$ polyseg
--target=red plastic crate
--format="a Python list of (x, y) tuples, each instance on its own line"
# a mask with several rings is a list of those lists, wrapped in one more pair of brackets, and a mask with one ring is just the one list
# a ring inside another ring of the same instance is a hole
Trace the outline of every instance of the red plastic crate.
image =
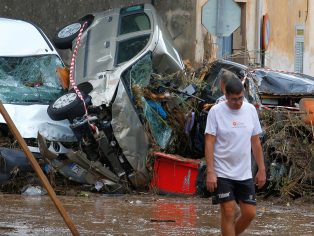
[(184, 158), (180, 156), (163, 153), (157, 152), (153, 154), (157, 157), (156, 158), (154, 164), (154, 174), (151, 183), (151, 187), (159, 193), (164, 194), (183, 194), (192, 195), (196, 193), (196, 180), (198, 173), (198, 169), (200, 165), (200, 161), (192, 159)]

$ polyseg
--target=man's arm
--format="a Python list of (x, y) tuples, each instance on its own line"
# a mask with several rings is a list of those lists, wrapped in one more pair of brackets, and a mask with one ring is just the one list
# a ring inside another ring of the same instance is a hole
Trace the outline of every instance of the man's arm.
[(216, 139), (215, 135), (205, 134), (205, 158), (207, 166), (207, 170), (206, 185), (208, 191), (213, 192), (217, 186), (217, 178), (216, 174), (214, 170), (214, 146)]
[(258, 171), (255, 178), (256, 185), (257, 185), (259, 189), (263, 187), (266, 182), (266, 177), (265, 166), (264, 161), (262, 148), (259, 137), (258, 135), (255, 135), (251, 137), (251, 141), (253, 154), (258, 167)]

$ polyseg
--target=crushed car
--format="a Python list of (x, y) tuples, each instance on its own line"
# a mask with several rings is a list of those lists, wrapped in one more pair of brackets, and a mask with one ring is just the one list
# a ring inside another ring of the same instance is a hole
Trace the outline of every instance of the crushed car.
[[(72, 131), (68, 126), (68, 121), (55, 121), (50, 118), (47, 113), (47, 108), (49, 104), (64, 93), (64, 89), (62, 88), (58, 71), (64, 69), (64, 64), (56, 50), (42, 30), (32, 23), (20, 20), (4, 18), (0, 18), (0, 31), (6, 33), (1, 35), (0, 52), (0, 99), (16, 126), (22, 137), (24, 138), (30, 149), (40, 159), (37, 137), (38, 132), (49, 141), (49, 147), (53, 152), (60, 153), (65, 151), (60, 142), (65, 141), (75, 141), (76, 139)], [(10, 177), (18, 172), (25, 173), (32, 169), (24, 154), (19, 148), (17, 143), (13, 138), (2, 116), (0, 116), (0, 129), (1, 137), (0, 160), (0, 184), (5, 183), (10, 180)]]
[(275, 106), (298, 107), (299, 102), (302, 98), (313, 97), (314, 89), (314, 77), (308, 75), (283, 71), (279, 71), (267, 69), (255, 69), (251, 72), (258, 77), (258, 81), (257, 82), (262, 102), (264, 105)]
[[(124, 192), (147, 187), (150, 173), (147, 168), (147, 158), (149, 154), (150, 145), (143, 120), (134, 103), (132, 84), (148, 84), (150, 76), (154, 73), (165, 74), (171, 74), (184, 69), (183, 63), (174, 46), (170, 35), (156, 11), (151, 4), (142, 4), (128, 7), (112, 9), (104, 12), (88, 14), (77, 21), (60, 29), (53, 41), (59, 49), (74, 48), (79, 42), (73, 74), (75, 79), (75, 86), (71, 86), (68, 93), (60, 97), (50, 104), (47, 110), (48, 114), (52, 119), (57, 121), (66, 119), (70, 122), (69, 126), (75, 135), (78, 141), (65, 156), (52, 153), (47, 146), (45, 137), (39, 137), (41, 152), (51, 166), (59, 170), (67, 163), (72, 162), (72, 174), (82, 177), (79, 182), (94, 185), (96, 189), (108, 192)], [(83, 32), (79, 40), (78, 37), (81, 27)]]

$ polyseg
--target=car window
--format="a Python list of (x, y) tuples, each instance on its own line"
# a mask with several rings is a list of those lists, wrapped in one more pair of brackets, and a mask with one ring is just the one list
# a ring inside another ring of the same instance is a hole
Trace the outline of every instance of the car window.
[(150, 30), (151, 26), (149, 18), (145, 13), (138, 13), (140, 14), (135, 14), (123, 16), (121, 19), (120, 27), (119, 31), (119, 35), (121, 35), (125, 34), (139, 31)]
[(218, 74), (217, 76), (214, 80), (211, 86), (212, 96), (216, 99), (217, 99), (223, 95), (222, 91), (220, 89), (220, 83), (222, 76), (223, 71), (224, 73), (224, 69), (221, 69)]
[(0, 99), (6, 103), (38, 103), (47, 104), (55, 100), (61, 95), (63, 91), (56, 71), (57, 67), (62, 67), (63, 64), (58, 56), (54, 55), (45, 55), (41, 56), (17, 57), (0, 57)]
[(115, 63), (119, 64), (121, 63), (129, 60), (136, 55), (143, 49), (144, 49), (148, 42), (150, 37), (150, 34), (146, 35), (144, 35), (142, 36), (136, 37), (122, 41), (118, 42), (117, 47), (117, 62)]

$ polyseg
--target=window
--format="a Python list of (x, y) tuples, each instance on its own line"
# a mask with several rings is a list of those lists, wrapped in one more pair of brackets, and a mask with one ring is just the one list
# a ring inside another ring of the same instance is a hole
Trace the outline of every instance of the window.
[(135, 14), (123, 16), (121, 19), (120, 27), (119, 31), (119, 35), (121, 35), (125, 34), (139, 31), (150, 30), (151, 26), (150, 21), (147, 15), (143, 13), (138, 13), (140, 14)]
[(148, 35), (145, 35), (129, 39), (122, 41), (118, 43), (117, 60), (117, 64), (119, 64), (121, 63), (129, 60), (136, 55), (143, 49), (144, 49), (148, 42), (150, 37), (149, 33)]

